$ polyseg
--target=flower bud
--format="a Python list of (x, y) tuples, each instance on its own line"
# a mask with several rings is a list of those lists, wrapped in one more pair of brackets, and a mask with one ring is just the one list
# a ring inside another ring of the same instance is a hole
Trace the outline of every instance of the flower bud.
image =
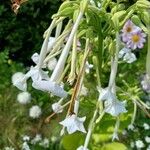
[(141, 13), (141, 17), (142, 21), (146, 24), (150, 24), (150, 15), (148, 11), (142, 11)]
[(133, 23), (141, 28), (142, 28), (143, 31), (147, 33), (148, 32), (147, 29), (143, 24), (140, 19), (137, 15), (133, 15), (131, 19)]
[(150, 2), (146, 0), (139, 0), (136, 2), (136, 6), (141, 8), (150, 9)]

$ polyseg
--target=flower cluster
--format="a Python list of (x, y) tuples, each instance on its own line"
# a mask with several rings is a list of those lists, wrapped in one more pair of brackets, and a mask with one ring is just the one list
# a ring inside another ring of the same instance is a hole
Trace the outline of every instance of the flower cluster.
[(124, 28), (120, 31), (122, 32), (121, 35), (122, 41), (124, 42), (125, 46), (124, 48), (120, 50), (119, 54), (119, 58), (123, 58), (124, 61), (128, 63), (132, 63), (132, 62), (136, 61), (136, 57), (134, 53), (131, 51), (137, 49), (137, 48), (142, 49), (144, 46), (145, 41), (146, 43), (146, 38), (145, 40), (146, 35), (142, 30), (141, 28), (137, 26), (130, 20), (128, 20), (123, 27)]

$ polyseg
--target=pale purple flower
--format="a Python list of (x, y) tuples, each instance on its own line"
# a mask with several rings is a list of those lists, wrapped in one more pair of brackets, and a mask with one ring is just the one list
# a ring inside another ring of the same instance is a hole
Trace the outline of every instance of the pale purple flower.
[(139, 27), (135, 26), (135, 24), (130, 20), (128, 20), (123, 27), (122, 31), (122, 35), (120, 36), (122, 36), (122, 40), (123, 42), (127, 42), (128, 41), (131, 34), (133, 32), (141, 31), (141, 29)]
[(59, 123), (62, 125), (67, 128), (68, 133), (71, 134), (77, 131), (82, 131), (80, 132), (86, 133), (86, 131), (84, 127), (83, 122), (85, 121), (86, 117), (78, 118), (80, 117), (78, 117), (74, 114), (72, 115), (68, 115), (70, 116), (66, 117), (66, 119)]
[(134, 50), (138, 48), (140, 49), (144, 47), (144, 43), (146, 42), (145, 36), (146, 38), (146, 34), (140, 31), (136, 31), (138, 32), (132, 32), (128, 39), (126, 45), (127, 43), (127, 47), (133, 49)]

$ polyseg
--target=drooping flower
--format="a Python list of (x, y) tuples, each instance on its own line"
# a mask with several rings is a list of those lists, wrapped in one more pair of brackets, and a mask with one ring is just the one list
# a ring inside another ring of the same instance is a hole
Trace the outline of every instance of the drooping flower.
[(37, 80), (39, 81), (34, 81), (32, 84), (32, 86), (36, 89), (47, 92), (52, 92), (52, 94), (58, 96), (62, 98), (67, 97), (67, 92), (60, 86), (56, 83), (49, 80), (48, 81), (42, 80)]
[(53, 105), (52, 103), (52, 108), (55, 113), (62, 113), (63, 111), (63, 109), (61, 105), (59, 104), (61, 103), (54, 103)]
[(35, 105), (31, 107), (29, 111), (29, 116), (34, 119), (36, 118), (40, 118), (39, 117), (42, 113), (41, 108), (39, 106)]
[(27, 142), (23, 142), (22, 146), (22, 150), (31, 150)]
[(88, 150), (90, 149), (84, 148), (85, 147), (81, 145), (81, 146), (76, 149), (79, 150)]
[(118, 133), (116, 132), (114, 132), (112, 136), (112, 141), (117, 140), (119, 140)]
[(145, 40), (146, 34), (140, 31), (136, 32), (131, 33), (131, 35), (130, 35), (128, 40), (127, 43), (128, 48), (130, 48), (134, 50), (138, 48), (140, 49), (144, 47), (144, 43), (147, 41)]
[(144, 143), (142, 142), (144, 141), (138, 140), (134, 142), (136, 143), (135, 144), (138, 149), (145, 147)]
[(149, 143), (150, 143), (150, 137), (148, 136), (146, 136), (145, 139), (146, 142)]
[(143, 126), (145, 130), (149, 130), (150, 128), (150, 126), (146, 123), (144, 123)]
[(66, 117), (66, 119), (59, 123), (62, 125), (67, 128), (68, 133), (71, 134), (77, 131), (82, 131), (80, 132), (86, 133), (86, 131), (84, 127), (83, 122), (85, 121), (86, 117), (78, 118), (80, 117), (78, 117), (74, 114), (72, 115), (68, 115), (70, 116)]
[(135, 145), (133, 141), (131, 142), (130, 143), (130, 147), (133, 148), (134, 148)]
[(15, 86), (19, 89), (23, 91), (26, 91), (27, 90), (27, 86), (25, 74), (22, 73), (22, 72), (18, 72), (14, 74), (13, 74), (12, 78), (12, 82), (14, 86)]
[(49, 146), (49, 140), (46, 138), (45, 138), (38, 144), (41, 146), (45, 148), (48, 148)]
[(90, 62), (86, 61), (85, 67), (85, 71), (87, 74), (91, 71), (89, 70), (93, 68), (93, 64), (89, 64), (89, 63)]
[(127, 111), (125, 107), (125, 105), (126, 101), (121, 102), (116, 99), (115, 99), (111, 101), (109, 100), (105, 101), (105, 112), (106, 112), (112, 115), (113, 116), (117, 116), (121, 113), (126, 113)]
[(133, 124), (129, 124), (128, 126), (128, 130), (132, 130), (132, 132), (135, 128)]
[(139, 31), (141, 31), (141, 29), (134, 24), (131, 20), (128, 20), (123, 27), (122, 32), (122, 40), (123, 42), (127, 42), (128, 41), (130, 36), (131, 36), (131, 33)]
[(26, 135), (23, 136), (23, 141), (29, 141), (30, 140), (30, 136)]
[(126, 53), (131, 52), (131, 49), (127, 48), (128, 47), (123, 47), (119, 52), (118, 57), (121, 58), (126, 54)]
[(51, 58), (48, 62), (47, 66), (49, 70), (54, 70), (57, 64), (57, 59), (55, 58)]
[(150, 77), (148, 75), (147, 73), (146, 76), (145, 74), (141, 82), (142, 88), (145, 92), (150, 93)]
[(106, 100), (111, 100), (115, 99), (115, 95), (113, 94), (109, 88), (100, 88), (102, 89), (98, 89), (99, 93), (100, 93), (99, 96), (98, 100), (100, 101), (103, 100), (101, 101)]
[(137, 59), (134, 53), (130, 52), (129, 52), (125, 54), (123, 58), (123, 60), (127, 62), (128, 63), (132, 63), (137, 60)]
[(36, 134), (36, 136), (32, 139), (31, 144), (35, 144), (34, 145), (41, 141), (42, 139), (41, 134)]
[(56, 38), (54, 37), (49, 37), (48, 46), (48, 51), (46, 52), (49, 52), (53, 46), (56, 40)]
[(38, 64), (39, 60), (39, 54), (38, 53), (34, 53), (31, 57), (32, 61), (36, 64)]
[(18, 94), (17, 97), (17, 101), (21, 104), (25, 104), (30, 103), (31, 99), (31, 94), (28, 92), (22, 92)]

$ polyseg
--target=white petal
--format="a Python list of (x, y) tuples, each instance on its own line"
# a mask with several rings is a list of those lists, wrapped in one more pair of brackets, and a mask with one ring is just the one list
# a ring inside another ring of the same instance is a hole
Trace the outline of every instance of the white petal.
[(54, 82), (50, 81), (51, 80), (47, 81), (43, 80), (39, 80), (37, 81), (33, 81), (32, 86), (36, 89), (47, 92), (52, 92), (52, 94), (58, 96), (62, 98), (67, 97), (67, 93), (64, 89)]
[(126, 53), (124, 56), (123, 60), (127, 62), (127, 63), (131, 63), (137, 60), (136, 56), (134, 55), (136, 54), (129, 52), (131, 53)]
[(52, 103), (52, 108), (55, 113), (61, 113), (63, 110), (62, 106), (58, 103), (54, 103), (53, 105)]
[(36, 64), (38, 64), (39, 60), (39, 54), (38, 53), (34, 53), (31, 57), (32, 61)]

